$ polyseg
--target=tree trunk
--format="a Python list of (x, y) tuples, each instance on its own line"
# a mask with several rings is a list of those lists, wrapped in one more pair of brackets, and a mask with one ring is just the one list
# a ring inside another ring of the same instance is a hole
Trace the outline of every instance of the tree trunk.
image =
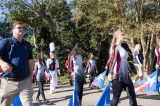
[(35, 29), (33, 27), (33, 36), (32, 34), (33, 37), (34, 45), (37, 50), (38, 48), (38, 46), (36, 42), (37, 42), (36, 39), (35, 33)]
[(145, 36), (142, 37), (141, 35), (141, 40), (143, 49), (144, 61), (143, 65), (144, 71), (144, 76), (146, 76), (152, 72), (153, 70), (155, 58), (154, 49), (154, 42), (156, 41), (156, 37), (153, 32), (152, 34), (144, 37)]

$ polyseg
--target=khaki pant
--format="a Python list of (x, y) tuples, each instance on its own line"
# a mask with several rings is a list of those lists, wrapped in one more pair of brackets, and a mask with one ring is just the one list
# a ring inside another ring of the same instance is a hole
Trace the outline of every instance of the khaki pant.
[(33, 92), (32, 83), (30, 79), (31, 78), (28, 78), (24, 80), (19, 82), (15, 81), (11, 81), (4, 78), (1, 78), (0, 94), (0, 106), (11, 106), (12, 104), (12, 102), (15, 96), (19, 93), (20, 99), (21, 101), (23, 106), (33, 106), (32, 101)]

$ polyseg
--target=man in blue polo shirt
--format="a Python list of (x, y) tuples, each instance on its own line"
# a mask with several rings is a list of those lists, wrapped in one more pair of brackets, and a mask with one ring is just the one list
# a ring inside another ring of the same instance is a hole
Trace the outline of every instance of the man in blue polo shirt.
[(6, 38), (1, 40), (0, 43), (0, 65), (3, 71), (2, 74), (0, 92), (0, 106), (11, 106), (13, 100), (16, 95), (19, 94), (21, 101), (23, 106), (33, 106), (32, 104), (32, 100), (33, 92), (31, 78), (32, 80), (33, 70), (33, 62), (32, 49), (31, 45), (28, 41), (23, 38), (24, 36), (24, 24), (20, 22), (14, 22), (12, 25), (12, 29), (13, 37), (11, 38)]

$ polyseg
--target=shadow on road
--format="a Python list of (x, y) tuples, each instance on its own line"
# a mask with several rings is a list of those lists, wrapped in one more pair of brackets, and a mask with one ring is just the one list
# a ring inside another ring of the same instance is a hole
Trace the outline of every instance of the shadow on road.
[[(158, 94), (152, 95), (142, 94), (138, 94), (137, 93), (136, 98), (147, 99), (156, 100), (160, 100), (160, 95)], [(120, 101), (128, 99), (128, 96), (120, 98)]]
[(151, 95), (144, 94), (142, 95), (137, 95), (137, 98), (147, 99), (156, 100), (160, 100), (160, 95), (159, 94)]
[[(37, 103), (33, 103), (33, 106), (41, 106), (45, 105), (45, 106), (51, 106), (56, 105), (56, 102), (64, 101), (71, 98), (72, 96), (73, 95), (69, 95), (65, 97), (55, 98), (48, 99), (49, 101), (50, 102), (46, 105), (44, 103), (45, 102), (41, 101)], [(56, 99), (58, 100), (55, 100)]]
[[(58, 102), (66, 100), (71, 98), (73, 96), (71, 95), (67, 95), (69, 96), (58, 98), (52, 98), (50, 99), (51, 103), (54, 103), (56, 106), (56, 102)], [(59, 100), (54, 100), (57, 99)], [(52, 100), (53, 101), (51, 101), (51, 100)]]
[(67, 90), (55, 91), (55, 93), (59, 93), (64, 92), (73, 91), (73, 89), (69, 89)]

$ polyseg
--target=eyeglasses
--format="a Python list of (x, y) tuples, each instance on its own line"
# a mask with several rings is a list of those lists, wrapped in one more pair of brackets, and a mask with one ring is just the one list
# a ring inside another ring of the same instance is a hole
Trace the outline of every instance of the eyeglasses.
[(12, 29), (23, 29), (24, 31), (24, 27), (15, 27)]

